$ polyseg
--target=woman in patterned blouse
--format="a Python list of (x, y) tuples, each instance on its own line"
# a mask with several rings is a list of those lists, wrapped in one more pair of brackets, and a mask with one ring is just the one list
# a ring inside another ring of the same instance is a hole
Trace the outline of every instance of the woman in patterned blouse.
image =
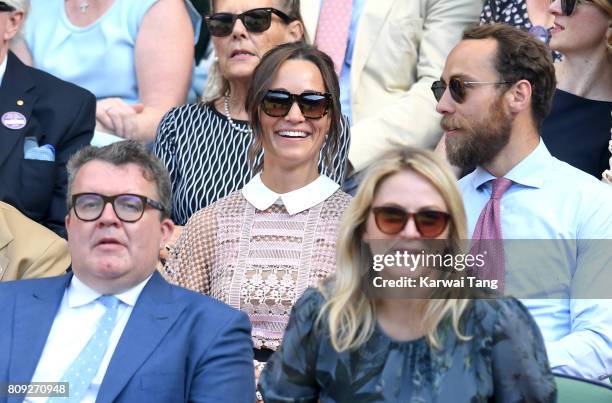
[[(459, 240), (466, 238), (466, 217), (456, 181), (449, 169), (428, 150), (402, 149), (386, 155), (369, 169), (339, 228), (336, 274), (316, 289), (308, 289), (294, 307), (281, 347), (269, 360), (261, 376), (259, 386), (265, 402), (485, 402), (555, 402), (556, 393), (541, 334), (525, 307), (517, 299), (465, 299), (479, 294), (465, 287), (432, 289), (431, 298), (422, 300), (424, 288), (376, 288), (376, 280), (401, 280), (400, 274), (421, 282), (400, 263), (390, 264), (387, 259), (402, 250), (413, 250), (415, 244), (429, 254), (441, 251), (454, 257), (461, 249)], [(424, 269), (431, 278), (456, 280), (463, 276), (456, 266), (440, 271), (437, 266), (417, 267), (414, 274)], [(383, 256), (387, 267), (376, 269), (377, 256)]]
[(318, 165), (319, 154), (325, 140), (329, 146), (325, 158), (331, 158), (339, 142), (340, 109), (338, 80), (330, 57), (313, 47), (302, 43), (290, 43), (278, 47), (266, 54), (254, 72), (252, 85), (247, 96), (247, 103), (255, 139), (250, 156), (259, 155), (261, 146), (264, 151), (262, 164), (256, 164), (255, 171), (259, 173), (240, 191), (236, 191), (198, 212), (189, 220), (166, 265), (166, 276), (175, 283), (221, 300), (248, 313), (252, 324), (252, 337), (257, 361), (264, 362), (280, 344), (291, 308), (307, 287), (315, 285), (335, 270), (336, 228), (350, 198), (335, 182), (319, 172)]
[[(165, 164), (170, 173), (172, 188), (172, 218), (177, 225), (183, 226), (194, 213), (244, 186), (255, 174), (247, 157), (248, 150), (255, 140), (245, 107), (246, 94), (250, 84), (254, 70), (265, 53), (279, 44), (305, 40), (299, 0), (213, 0), (212, 14), (206, 17), (206, 23), (210, 29), (216, 57), (210, 72), (207, 88), (201, 102), (183, 105), (168, 112), (159, 125), (154, 152)], [(329, 162), (321, 158), (319, 166), (322, 172), (341, 185), (344, 179), (349, 143), (349, 121), (343, 118), (340, 143)], [(261, 161), (261, 153), (256, 158)]]

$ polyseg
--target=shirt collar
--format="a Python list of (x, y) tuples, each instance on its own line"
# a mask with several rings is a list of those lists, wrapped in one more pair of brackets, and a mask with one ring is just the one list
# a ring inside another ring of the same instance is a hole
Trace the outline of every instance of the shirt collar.
[[(541, 138), (537, 147), (526, 157), (515, 166), (504, 176), (516, 183), (529, 187), (540, 188), (544, 185), (546, 173), (548, 168), (552, 162), (553, 158)], [(484, 184), (496, 178), (480, 165), (475, 170), (472, 177), (472, 184), (474, 189), (478, 189)]]
[(310, 208), (324, 201), (332, 195), (340, 186), (325, 175), (321, 175), (315, 180), (309, 184), (299, 189), (283, 194), (276, 193), (270, 189), (262, 182), (260, 172), (246, 184), (242, 190), (242, 194), (247, 200), (251, 204), (261, 211), (265, 210), (272, 206), (279, 198), (289, 214), (294, 215)]
[[(102, 295), (79, 280), (75, 273), (72, 277), (71, 282), (67, 290), (68, 304), (69, 308), (74, 308), (89, 304), (94, 301)], [(132, 307), (134, 306), (142, 290), (152, 276), (152, 274), (143, 281), (135, 286), (121, 293), (114, 295), (123, 303)]]
[(6, 70), (8, 57), (8, 53), (5, 57), (3, 62), (1, 63), (0, 64), (0, 86), (2, 83), (2, 81)]

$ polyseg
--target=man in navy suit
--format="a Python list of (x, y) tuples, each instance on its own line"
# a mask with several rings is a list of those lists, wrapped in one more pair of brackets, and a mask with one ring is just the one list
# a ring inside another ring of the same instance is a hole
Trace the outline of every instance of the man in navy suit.
[(169, 217), (171, 201), (169, 177), (162, 163), (136, 142), (126, 141), (100, 148), (88, 147), (78, 152), (68, 163), (69, 183), (69, 212), (65, 220), (72, 259), (72, 274), (52, 278), (0, 283), (0, 385), (6, 385), (0, 392), (0, 402), (22, 401), (8, 394), (6, 384), (40, 382), (69, 382), (71, 401), (122, 402), (253, 402), (255, 394), (252, 345), (249, 320), (245, 314), (211, 298), (168, 284), (155, 269), (159, 250), (173, 231), (173, 224)]
[(26, 66), (9, 49), (9, 43), (18, 33), (24, 19), (26, 2), (22, 0), (0, 0), (0, 199), (12, 205), (33, 220), (46, 226), (61, 236), (66, 237), (63, 221), (66, 214), (65, 198), (67, 182), (65, 165), (71, 155), (91, 141), (95, 124), (95, 97), (88, 91), (36, 69)]

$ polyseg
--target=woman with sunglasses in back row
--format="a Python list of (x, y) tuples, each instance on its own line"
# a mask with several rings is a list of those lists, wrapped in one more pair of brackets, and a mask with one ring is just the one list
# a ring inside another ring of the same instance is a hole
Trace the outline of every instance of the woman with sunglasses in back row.
[(263, 161), (255, 168), (258, 172), (241, 191), (236, 191), (195, 214), (186, 225), (166, 265), (166, 277), (179, 285), (212, 296), (246, 312), (251, 319), (255, 358), (259, 362), (264, 362), (280, 344), (291, 308), (303, 291), (329, 275), (335, 268), (336, 227), (350, 199), (338, 184), (319, 172), (318, 164), (319, 156), (327, 137), (326, 159), (331, 158), (339, 142), (338, 130), (340, 111), (338, 80), (330, 57), (313, 47), (299, 42), (282, 45), (268, 52), (255, 70), (246, 104), (255, 140), (249, 152), (252, 161), (264, 150)]
[[(253, 72), (266, 52), (278, 45), (289, 42), (304, 41), (304, 28), (299, 11), (300, 5), (299, 0), (213, 0), (211, 4), (212, 14), (205, 17), (205, 21), (210, 31), (216, 55), (216, 61), (212, 66), (207, 89), (202, 102), (184, 105), (169, 112), (159, 126), (154, 152), (166, 165), (170, 174), (173, 194), (172, 217), (176, 224), (182, 226), (197, 211), (243, 187), (254, 174), (247, 155), (249, 148), (255, 140), (245, 107), (246, 94), (251, 82)], [(341, 184), (344, 178), (349, 142), (349, 126), (344, 118), (339, 131), (340, 141), (330, 161), (321, 158), (319, 165), (321, 171), (335, 181)], [(257, 163), (263, 158), (261, 153), (256, 156)]]
[[(612, 108), (612, 0), (491, 0), (486, 3), (481, 16), (481, 22), (502, 22), (522, 28), (527, 28), (539, 38), (549, 44), (550, 48), (563, 56), (560, 62), (555, 63), (557, 86), (551, 110), (542, 127), (542, 138), (552, 155), (598, 178), (602, 178), (602, 172), (609, 168), (609, 145), (612, 123), (610, 112)], [(534, 27), (520, 15), (529, 10), (529, 16), (536, 26)], [(612, 183), (612, 176), (606, 179)]]
[[(556, 392), (541, 334), (525, 307), (517, 299), (465, 299), (479, 295), (476, 290), (467, 288), (407, 289), (381, 288), (374, 290), (374, 275), (389, 280), (409, 271), (387, 262), (385, 269), (375, 272), (375, 257), (383, 250), (388, 258), (395, 252), (420, 246), (428, 253), (444, 252), (456, 256), (466, 235), (466, 217), (455, 178), (444, 163), (429, 151), (409, 148), (390, 152), (369, 168), (355, 198), (347, 209), (338, 231), (337, 267), (334, 275), (316, 289), (308, 289), (294, 307), (281, 347), (271, 358), (261, 375), (259, 387), (265, 402), (352, 402), (356, 401), (397, 402), (555, 402)], [(461, 272), (452, 269), (443, 271), (430, 266), (427, 275), (441, 279), (457, 279)]]
[(603, 173), (609, 166), (610, 154), (608, 148), (611, 133), (612, 117), (612, 0), (555, 0), (550, 4), (549, 11), (554, 17), (554, 21), (549, 46), (563, 55), (563, 60), (555, 65), (557, 87), (550, 113), (543, 124), (542, 138), (552, 155), (600, 179)]

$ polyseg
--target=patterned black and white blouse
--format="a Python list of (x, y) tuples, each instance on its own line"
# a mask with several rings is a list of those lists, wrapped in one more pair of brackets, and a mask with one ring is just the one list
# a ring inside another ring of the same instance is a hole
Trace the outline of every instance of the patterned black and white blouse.
[[(528, 15), (527, 4), (527, 0), (486, 0), (480, 17), (480, 24), (503, 23), (514, 26), (527, 32), (533, 25)], [(552, 54), (554, 61), (559, 61), (562, 57), (560, 53), (553, 51)]]
[(527, 30), (531, 28), (532, 24), (528, 16), (526, 0), (487, 0), (482, 11), (480, 18), (481, 24), (488, 23), (503, 23)]
[[(177, 225), (185, 225), (187, 221), (194, 213), (233, 192), (242, 188), (254, 175), (247, 156), (253, 137), (250, 133), (242, 133), (232, 127), (226, 117), (217, 111), (211, 104), (193, 103), (174, 108), (166, 114), (159, 125), (153, 153), (161, 159), (169, 170), (172, 187), (172, 218)], [(340, 145), (330, 167), (326, 165), (324, 158), (320, 158), (319, 171), (342, 186), (345, 177), (350, 139), (350, 125), (344, 116), (341, 123)], [(244, 129), (248, 127), (247, 121), (233, 120), (237, 128)], [(257, 162), (261, 161), (263, 153), (257, 157)], [(321, 155), (326, 151), (324, 145)]]

